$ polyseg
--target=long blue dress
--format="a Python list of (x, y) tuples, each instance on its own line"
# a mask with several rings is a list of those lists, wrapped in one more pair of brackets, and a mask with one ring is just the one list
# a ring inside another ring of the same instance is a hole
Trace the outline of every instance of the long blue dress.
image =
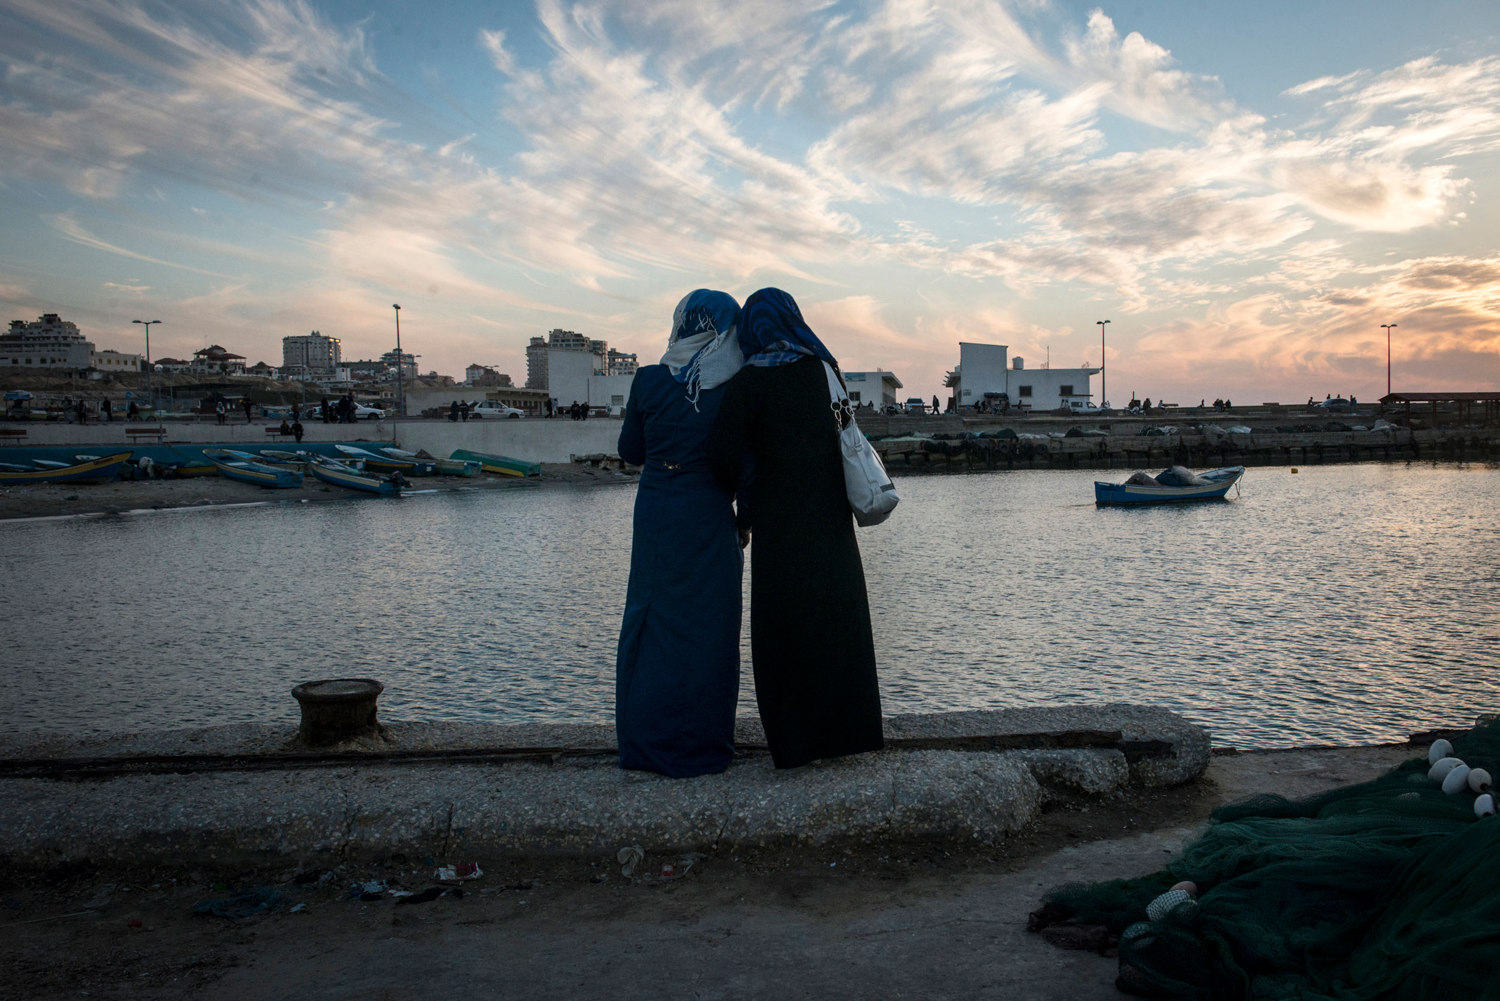
[(725, 391), (722, 386), (700, 392), (696, 410), (663, 364), (639, 368), (632, 386), (618, 448), (621, 459), (642, 467), (634, 511), (630, 573), (617, 656), (616, 719), (621, 766), (683, 777), (724, 771), (733, 756), (733, 729), (739, 682), (742, 561), (731, 492), (713, 478), (704, 449)]

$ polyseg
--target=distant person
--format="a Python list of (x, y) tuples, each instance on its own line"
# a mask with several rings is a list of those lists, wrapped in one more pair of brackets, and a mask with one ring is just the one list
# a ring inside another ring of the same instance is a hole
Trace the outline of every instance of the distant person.
[(588, 420), (590, 406), (587, 401), (583, 401), (580, 405), (580, 420)]
[(1224, 404), (1224, 408), (1227, 413), (1232, 407), (1232, 404), (1230, 400), (1226, 398)]
[(323, 396), (319, 405), (320, 414), (322, 422), (329, 423), (331, 419), (330, 410), (330, 405), (327, 397)]
[(87, 416), (87, 408), (84, 400), (80, 399), (77, 403), (75, 409), (78, 422), (81, 425), (86, 424)]
[(294, 417), (291, 427), (291, 432), (298, 444), (302, 442), (304, 434), (304, 428), (300, 421)]
[(579, 406), (576, 400), (570, 404), (569, 411), (570, 419), (575, 420), (573, 421), (579, 420)]
[(242, 407), (248, 424), (253, 422), (253, 401), (247, 396), (242, 399)]
[(630, 572), (616, 660), (616, 724), (621, 767), (684, 777), (725, 771), (734, 754), (734, 723), (739, 684), (743, 554), (733, 504), (734, 486), (717, 482), (707, 463), (706, 446), (727, 383), (744, 363), (737, 341), (738, 304), (725, 293), (700, 289), (689, 294), (676, 306), (667, 349), (659, 364), (640, 367), (633, 381), (617, 447), (622, 460), (642, 467), (634, 506)]
[(127, 410), (127, 421), (135, 421), (139, 419), (139, 407), (133, 399), (129, 404)]
[(1152, 406), (1151, 398), (1146, 398), (1143, 403), (1142, 406), (1143, 413), (1150, 413)]
[(939, 399), (935, 394), (932, 403), (932, 412), (935, 416), (940, 413), (940, 406)]
[(288, 436), (292, 434), (292, 429), (286, 418), (283, 418), (278, 429), (280, 435)]
[(460, 403), (459, 413), (461, 422), (467, 422), (469, 418), (473, 408), (469, 402), (466, 400)]
[(300, 419), (301, 414), (300, 409), (298, 404), (294, 402), (291, 407), (290, 416), (295, 421)]
[(106, 422), (112, 422), (112, 406), (108, 396), (101, 401), (101, 412)]
[(458, 422), (460, 409), (459, 403), (455, 398), (450, 404), (448, 418), (451, 422)]
[(227, 418), (227, 409), (224, 401), (221, 399), (215, 403), (216, 424), (221, 425), (226, 424)]
[(739, 339), (747, 364), (728, 385), (708, 448), (709, 463), (726, 490), (737, 484), (747, 455), (754, 471), (745, 505), (753, 544), (751, 579), (751, 649), (757, 702), (775, 767), (793, 768), (814, 760), (876, 750), (883, 746), (882, 717), (868, 598), (840, 454), (837, 415), (831, 419), (827, 364), (836, 373), (837, 361), (804, 321), (793, 297), (778, 289), (761, 289), (745, 301)]
[(544, 401), (545, 413), (545, 418), (552, 418), (554, 413), (553, 401), (549, 398)]

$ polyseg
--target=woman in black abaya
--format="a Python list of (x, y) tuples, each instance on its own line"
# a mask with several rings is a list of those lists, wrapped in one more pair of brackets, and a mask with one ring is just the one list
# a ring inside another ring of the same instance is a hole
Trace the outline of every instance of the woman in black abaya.
[(740, 504), (748, 513), (752, 539), (751, 608), (752, 655), (757, 701), (775, 765), (787, 769), (815, 760), (879, 749), (883, 746), (880, 701), (866, 589), (838, 446), (838, 419), (832, 412), (824, 363), (837, 368), (836, 361), (803, 320), (794, 299), (778, 289), (762, 289), (745, 301), (739, 331), (746, 365), (728, 384), (707, 449), (715, 476), (727, 487), (737, 483), (744, 454), (753, 457), (754, 478)]

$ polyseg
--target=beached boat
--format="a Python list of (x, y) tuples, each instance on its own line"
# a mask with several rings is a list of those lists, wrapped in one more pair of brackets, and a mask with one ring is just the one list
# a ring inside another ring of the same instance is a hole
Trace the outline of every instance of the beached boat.
[(435, 470), (437, 474), (449, 476), (477, 477), (482, 471), (481, 464), (475, 460), (451, 459), (434, 459)]
[(33, 469), (0, 469), (0, 484), (9, 485), (24, 483), (69, 482), (103, 482), (119, 479), (123, 468), (133, 454), (129, 450), (108, 455), (90, 457), (73, 464), (53, 467), (39, 466)]
[(359, 447), (336, 443), (334, 447), (343, 455), (352, 460), (359, 460), (367, 470), (391, 472), (398, 472), (408, 475), (433, 475), (433, 467), (429, 461), (399, 458), (395, 456), (376, 453)]
[(204, 455), (212, 461), (225, 478), (271, 488), (293, 488), (302, 485), (303, 475), (302, 470), (285, 465), (273, 465), (244, 458), (247, 454), (235, 450), (217, 449), (204, 449)]
[(541, 464), (498, 455), (478, 452), (465, 449), (458, 449), (451, 452), (450, 459), (479, 462), (484, 472), (519, 477), (539, 476), (541, 472)]
[(1135, 474), (1123, 484), (1094, 481), (1096, 505), (1132, 505), (1222, 499), (1240, 479), (1245, 471), (1243, 466), (1225, 467), (1195, 474), (1181, 466), (1175, 466), (1154, 476), (1141, 472)]
[(412, 470), (402, 470), (415, 475), (428, 476), (437, 474), (436, 461), (428, 455), (415, 453), (408, 450), (395, 447), (386, 446), (379, 449), (380, 453), (397, 460), (412, 464)]
[(387, 475), (371, 472), (362, 472), (336, 460), (313, 455), (310, 470), (317, 479), (329, 484), (385, 496), (399, 495), (403, 482), (399, 473)]

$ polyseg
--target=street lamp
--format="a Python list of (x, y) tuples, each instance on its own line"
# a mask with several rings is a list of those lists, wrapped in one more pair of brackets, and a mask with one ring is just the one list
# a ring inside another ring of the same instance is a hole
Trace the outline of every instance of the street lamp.
[(160, 324), (160, 320), (145, 321), (139, 320), (132, 320), (133, 324), (143, 324), (145, 332), (146, 361), (148, 377), (148, 393), (151, 399), (152, 411), (155, 416), (156, 403), (154, 395), (154, 384), (153, 371), (150, 359), (149, 338), (149, 329), (151, 324)]
[(1095, 322), (1101, 327), (1101, 405), (1107, 404), (1107, 377), (1105, 373), (1105, 364), (1104, 360), (1105, 348), (1105, 326), (1112, 321), (1107, 319)]
[(1381, 324), (1382, 328), (1386, 329), (1387, 333), (1388, 347), (1387, 370), (1388, 377), (1387, 396), (1391, 395), (1391, 336), (1390, 331), (1398, 326), (1398, 324)]
[(404, 416), (403, 368), (404, 364), (400, 343), (399, 315), (401, 307), (397, 304), (393, 304), (393, 308), (396, 312), (396, 343), (397, 365), (397, 388), (398, 392), (397, 409), (398, 416)]

